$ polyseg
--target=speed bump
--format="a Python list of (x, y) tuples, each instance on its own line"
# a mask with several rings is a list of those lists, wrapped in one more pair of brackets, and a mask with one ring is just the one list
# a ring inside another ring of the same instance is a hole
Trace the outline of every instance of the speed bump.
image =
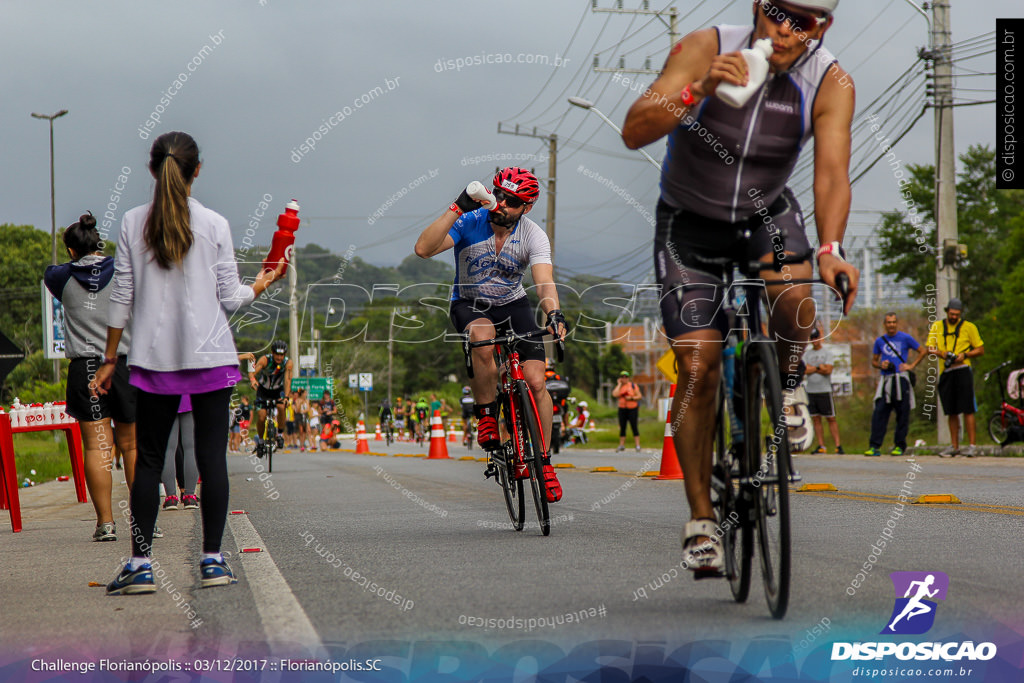
[(915, 499), (911, 504), (963, 504), (955, 495), (949, 494), (930, 494), (928, 495), (922, 495)]
[(608, 466), (601, 467), (596, 467), (589, 470), (592, 472), (615, 472), (619, 471), (614, 467)]
[(559, 469), (572, 469), (576, 466), (570, 463), (558, 463), (554, 465), (554, 468)]
[(838, 491), (837, 487), (830, 483), (808, 483), (801, 486), (797, 491), (800, 492), (809, 492), (832, 491)]

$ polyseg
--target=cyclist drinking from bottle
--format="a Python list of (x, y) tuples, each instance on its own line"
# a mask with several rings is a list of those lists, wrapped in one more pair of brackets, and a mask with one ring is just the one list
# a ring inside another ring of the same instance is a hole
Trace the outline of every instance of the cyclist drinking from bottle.
[[(804, 254), (810, 249), (800, 208), (787, 184), (802, 146), (814, 136), (814, 198), (818, 240), (817, 261), (822, 280), (832, 287), (842, 272), (850, 278), (847, 312), (855, 296), (859, 271), (845, 261), (841, 246), (850, 207), (849, 163), (854, 95), (850, 78), (821, 44), (839, 0), (793, 0), (785, 2), (754, 1), (752, 26), (718, 26), (690, 33), (674, 46), (659, 77), (631, 107), (623, 127), (623, 141), (634, 150), (668, 135), (668, 151), (663, 161), (655, 243), (655, 269), (662, 292), (662, 319), (678, 363), (680, 388), (673, 401), (674, 438), (692, 516), (682, 532), (685, 560), (698, 577), (719, 574), (724, 564), (710, 494), (712, 443), (723, 340), (728, 332), (721, 287), (722, 267), (700, 259), (727, 257), (771, 262), (777, 254)], [(814, 306), (799, 306), (811, 294), (809, 285), (785, 285), (784, 280), (810, 278), (813, 266), (797, 260), (778, 271), (763, 271), (784, 387), (791, 391), (799, 381), (798, 364), (815, 317)], [(715, 95), (720, 84), (746, 85), (750, 73), (741, 51), (763, 37), (771, 40), (768, 77), (744, 105), (734, 109)], [(743, 247), (740, 237), (745, 229), (751, 232), (749, 247)]]
[[(493, 195), (498, 204), (492, 209), (483, 208), (489, 200), (470, 198), (467, 187), (450, 207), (423, 231), (415, 245), (415, 254), (427, 259), (454, 247), (456, 277), (451, 298), (450, 317), (457, 331), (468, 333), (470, 341), (482, 341), (494, 338), (499, 327), (523, 334), (537, 330), (534, 312), (522, 284), (526, 268), (530, 268), (542, 309), (547, 315), (546, 328), (560, 340), (566, 331), (553, 278), (550, 244), (543, 230), (526, 216), (532, 209), (540, 191), (538, 180), (529, 170), (508, 166), (493, 177)], [(479, 443), (484, 450), (493, 450), (500, 442), (497, 419), (496, 389), (498, 373), (490, 346), (472, 350), (474, 374), (471, 382)], [(550, 434), (552, 419), (552, 403), (545, 386), (543, 343), (536, 341), (519, 344), (523, 373), (536, 402), (543, 434)], [(543, 468), (548, 500), (553, 503), (560, 499), (562, 492), (548, 454), (544, 453)], [(524, 475), (524, 464), (518, 476)]]
[[(278, 432), (282, 422), (281, 418), (285, 413), (285, 388), (290, 387), (292, 376), (292, 361), (285, 356), (287, 345), (283, 340), (275, 340), (271, 346), (271, 354), (262, 356), (249, 374), (250, 384), (256, 391), (257, 424), (256, 443), (261, 443), (264, 432), (268, 406), (276, 403)], [(283, 448), (283, 437), (278, 433), (278, 448)]]

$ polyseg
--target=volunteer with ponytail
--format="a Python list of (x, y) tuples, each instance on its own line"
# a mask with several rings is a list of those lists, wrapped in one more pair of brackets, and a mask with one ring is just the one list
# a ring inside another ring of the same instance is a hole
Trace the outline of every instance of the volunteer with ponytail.
[(173, 131), (156, 138), (150, 153), (149, 169), (156, 180), (153, 201), (125, 212), (118, 243), (104, 362), (89, 388), (101, 395), (107, 392), (123, 330), (131, 320), (133, 336), (128, 358), (132, 384), (138, 389), (138, 456), (131, 496), (132, 557), (117, 577), (107, 586), (107, 594), (151, 593), (156, 590), (150, 561), (154, 525), (159, 505), (158, 490), (168, 439), (183, 394), (190, 395), (193, 407), (197, 463), (202, 483), (201, 513), (203, 525), (202, 555), (199, 566), (203, 588), (237, 582), (220, 552), (228, 507), (228, 486), (226, 457), (230, 395), (241, 378), (228, 314), (249, 303), (284, 273), (285, 265), (260, 273), (252, 287), (239, 282), (228, 221), (190, 196), (192, 185), (201, 168), (198, 145), (188, 134)]

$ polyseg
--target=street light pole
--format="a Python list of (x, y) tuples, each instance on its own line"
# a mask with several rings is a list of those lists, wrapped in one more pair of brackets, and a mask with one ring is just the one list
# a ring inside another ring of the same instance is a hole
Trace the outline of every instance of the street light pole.
[[(56, 229), (55, 216), (55, 184), (54, 161), (54, 143), (53, 120), (67, 114), (69, 110), (63, 109), (51, 115), (44, 115), (36, 113), (31, 114), (33, 118), (48, 120), (49, 124), (50, 179), (51, 199), (51, 262), (53, 266), (57, 264)], [(59, 359), (53, 359), (53, 384), (59, 383), (60, 363)]]
[[(593, 103), (583, 98), (577, 97), (569, 97), (568, 100), (570, 104), (592, 112), (613, 129), (621, 136), (622, 132), (621, 128), (595, 107)], [(660, 171), (662, 166), (643, 149), (636, 149), (639, 153)]]

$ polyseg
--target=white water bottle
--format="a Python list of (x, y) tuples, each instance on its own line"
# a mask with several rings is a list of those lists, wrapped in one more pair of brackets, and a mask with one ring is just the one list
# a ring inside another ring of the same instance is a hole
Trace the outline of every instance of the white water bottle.
[(773, 53), (772, 41), (767, 37), (754, 42), (753, 48), (744, 49), (740, 53), (748, 64), (748, 81), (745, 86), (735, 85), (725, 82), (720, 83), (717, 87), (715, 94), (722, 101), (735, 108), (739, 108), (745, 105), (749, 99), (763, 84), (766, 79), (769, 67), (768, 59)]
[(467, 195), (476, 200), (485, 200), (488, 202), (484, 206), (489, 210), (494, 210), (497, 206), (497, 202), (495, 198), (486, 188), (483, 184), (478, 181), (472, 181), (466, 188)]

